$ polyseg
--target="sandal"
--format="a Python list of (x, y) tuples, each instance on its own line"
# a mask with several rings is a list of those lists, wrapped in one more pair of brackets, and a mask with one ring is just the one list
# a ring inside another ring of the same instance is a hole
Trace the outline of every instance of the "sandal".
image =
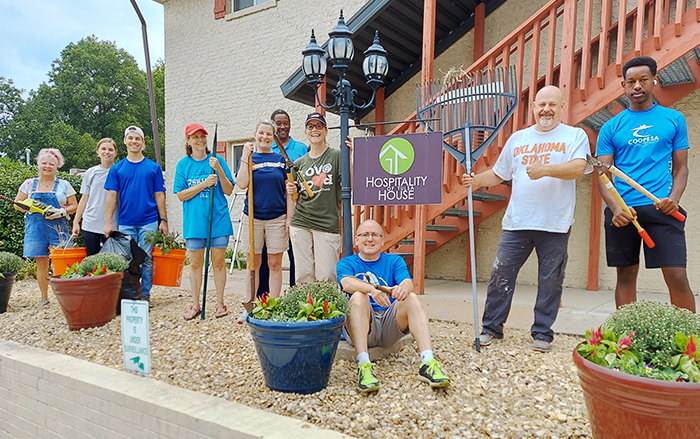
[(226, 306), (222, 304), (223, 305), (217, 305), (217, 307), (215, 317), (218, 318), (224, 317), (224, 316), (228, 315), (227, 307)]
[(182, 317), (186, 320), (191, 320), (198, 316), (201, 312), (201, 308), (199, 306), (195, 307), (196, 306), (190, 306), (189, 310)]

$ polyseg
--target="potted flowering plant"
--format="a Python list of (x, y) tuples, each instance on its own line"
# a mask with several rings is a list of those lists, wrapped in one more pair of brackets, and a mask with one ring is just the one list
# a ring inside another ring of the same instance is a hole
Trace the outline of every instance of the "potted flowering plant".
[(24, 266), (24, 261), (17, 255), (4, 251), (0, 253), (0, 313), (4, 313), (6, 311), (10, 296), (17, 272)]
[(179, 287), (181, 283), (182, 272), (186, 258), (186, 244), (179, 239), (179, 233), (171, 233), (165, 234), (159, 231), (155, 232), (147, 232), (145, 235), (145, 243), (154, 245), (152, 254), (153, 260), (153, 277), (152, 281), (154, 285), (169, 286), (174, 286)]
[(112, 253), (100, 253), (85, 258), (79, 264), (75, 263), (59, 278), (50, 278), (49, 282), (52, 287), (66, 319), (71, 330), (101, 326), (113, 319), (116, 315), (117, 305), (121, 283), (124, 272), (128, 267), (126, 260), (120, 255)]
[(700, 317), (692, 312), (668, 304), (640, 301), (619, 308), (598, 329), (586, 332), (586, 340), (577, 346), (573, 354), (583, 389), (594, 438), (669, 437), (679, 439), (700, 437), (700, 350)]
[(293, 287), (279, 299), (265, 295), (255, 305), (247, 320), (256, 348), (267, 386), (274, 390), (297, 393), (314, 393), (326, 387), (346, 316), (349, 310), (349, 302), (346, 296), (334, 282), (313, 282)]

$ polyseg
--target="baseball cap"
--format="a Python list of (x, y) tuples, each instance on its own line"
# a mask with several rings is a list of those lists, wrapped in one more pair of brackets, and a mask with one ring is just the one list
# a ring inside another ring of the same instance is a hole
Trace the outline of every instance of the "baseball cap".
[(127, 127), (124, 133), (124, 137), (126, 138), (129, 133), (136, 133), (140, 135), (142, 139), (145, 139), (144, 133), (142, 129), (136, 126), (132, 125), (128, 127)]
[(328, 126), (325, 118), (323, 114), (316, 112), (309, 114), (306, 119), (305, 124), (306, 126), (310, 121), (315, 120), (320, 121), (324, 126)]
[(197, 123), (191, 123), (186, 126), (185, 131), (185, 135), (188, 137), (198, 131), (203, 131), (205, 135), (208, 135), (208, 133), (201, 124)]

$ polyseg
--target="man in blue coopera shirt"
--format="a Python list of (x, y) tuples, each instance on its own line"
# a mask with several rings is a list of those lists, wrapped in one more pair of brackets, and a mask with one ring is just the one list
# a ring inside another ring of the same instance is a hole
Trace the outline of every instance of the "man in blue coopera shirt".
[(600, 130), (597, 145), (598, 160), (614, 165), (661, 200), (655, 203), (618, 178), (614, 185), (633, 214), (628, 216), (614, 200), (600, 180), (599, 190), (608, 207), (605, 211), (606, 252), (608, 265), (617, 269), (615, 297), (617, 307), (636, 301), (636, 284), (639, 267), (641, 237), (630, 222), (635, 218), (655, 242), (654, 248), (644, 247), (646, 268), (661, 268), (673, 305), (695, 311), (695, 300), (688, 281), (686, 269), (687, 255), (684, 229), (685, 221), (679, 221), (670, 215), (679, 210), (685, 214), (679, 203), (687, 184), (688, 170), (687, 162), (689, 145), (685, 118), (680, 112), (654, 104), (652, 90), (658, 82), (656, 61), (649, 57), (636, 57), (623, 66), (622, 86), (630, 102), (630, 106), (605, 124)]
[[(414, 286), (406, 264), (401, 256), (381, 252), (384, 234), (381, 226), (373, 220), (366, 220), (357, 229), (355, 238), (358, 254), (345, 257), (338, 262), (336, 267), (337, 277), (342, 288), (350, 297), (350, 310), (344, 327), (348, 342), (354, 345), (356, 351), (358, 364), (358, 387), (361, 392), (377, 391), (379, 387), (368, 352), (368, 347), (389, 347), (410, 332), (418, 343), (421, 359), (418, 379), (427, 383), (432, 387), (442, 388), (451, 385), (449, 379), (441, 370), (440, 364), (433, 357), (429, 321), (416, 294), (413, 292)], [(385, 287), (383, 292), (378, 286)]]

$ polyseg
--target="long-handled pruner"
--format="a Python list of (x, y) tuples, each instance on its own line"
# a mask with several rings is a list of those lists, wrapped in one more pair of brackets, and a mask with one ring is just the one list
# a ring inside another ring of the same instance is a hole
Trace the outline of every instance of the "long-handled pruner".
[[(309, 198), (312, 198), (314, 195), (306, 180), (298, 169), (290, 159), (280, 140), (276, 134), (274, 136), (275, 142), (284, 158), (286, 163), (287, 169), (287, 180), (295, 183), (294, 174), (296, 174), (297, 178), (302, 184)], [(298, 193), (292, 194), (293, 201), (297, 201), (298, 197)]]
[[(628, 215), (633, 216), (631, 212), (626, 204), (612, 183), (607, 176), (600, 167), (597, 167), (599, 175), (605, 186), (619, 205)], [(639, 235), (641, 236), (648, 248), (652, 248), (656, 245), (648, 234), (645, 229), (643, 229), (637, 220), (632, 220), (633, 225), (637, 228)]]
[[(630, 177), (613, 165), (608, 163), (603, 162), (587, 154), (587, 159), (588, 163), (595, 167), (601, 168), (602, 167), (608, 169), (612, 175), (620, 178), (632, 187), (656, 203), (660, 202), (659, 198), (654, 195)], [(683, 221), (687, 218), (680, 211), (676, 211), (670, 215), (679, 221)]]
[(0, 196), (0, 200), (6, 201), (14, 204), (21, 208), (27, 212), (32, 212), (39, 213), (45, 216), (47, 215), (47, 211), (52, 207), (33, 199), (29, 198), (19, 201), (15, 201), (14, 199), (1, 195)]

